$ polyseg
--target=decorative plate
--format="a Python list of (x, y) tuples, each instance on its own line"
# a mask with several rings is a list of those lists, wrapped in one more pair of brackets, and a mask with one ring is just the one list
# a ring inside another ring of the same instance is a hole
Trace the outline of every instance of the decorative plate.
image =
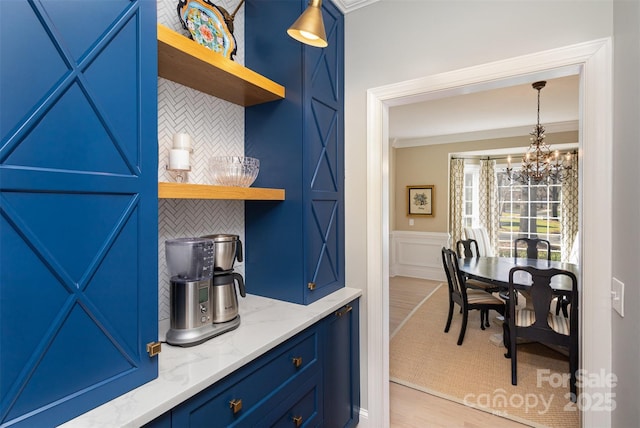
[(177, 12), (183, 27), (188, 31), (191, 39), (213, 51), (222, 55), (227, 58), (232, 59), (237, 50), (235, 38), (228, 28), (221, 11), (216, 5), (207, 0), (179, 0), (177, 8)]

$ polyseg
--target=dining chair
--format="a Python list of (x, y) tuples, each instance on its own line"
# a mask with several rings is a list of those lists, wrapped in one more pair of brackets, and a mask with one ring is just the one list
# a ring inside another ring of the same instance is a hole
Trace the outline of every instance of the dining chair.
[[(518, 244), (521, 242), (525, 242), (527, 247), (526, 249), (527, 253), (526, 258), (531, 258), (535, 259), (539, 258), (540, 245), (543, 251), (546, 247), (547, 255), (547, 260), (551, 261), (551, 246), (549, 241), (547, 240), (536, 238), (519, 238), (514, 241), (514, 257), (518, 258)], [(568, 302), (565, 296), (556, 296), (555, 311), (556, 315), (559, 315), (561, 310), (562, 310), (564, 316), (568, 318)]]
[[(518, 252), (520, 242), (526, 244), (526, 258), (533, 259), (538, 259), (540, 254), (541, 249), (543, 252), (546, 248), (547, 260), (551, 261), (551, 245), (549, 241), (544, 239), (536, 238), (517, 238), (514, 242), (514, 256), (515, 258), (519, 257)], [(544, 248), (539, 248), (542, 246)]]
[(488, 233), (485, 227), (464, 227), (464, 234), (467, 239), (473, 239), (477, 241), (479, 249), (479, 255), (481, 256), (492, 257), (496, 255), (491, 244)]
[[(578, 367), (578, 303), (577, 277), (571, 272), (555, 268), (547, 269), (539, 269), (527, 266), (518, 266), (511, 269), (509, 273), (509, 284), (508, 293), (509, 301), (514, 301), (515, 293), (525, 291), (532, 297), (533, 309), (517, 307), (510, 303), (506, 316), (505, 333), (508, 337), (508, 352), (506, 356), (511, 358), (511, 369), (512, 385), (517, 385), (517, 339), (521, 338), (542, 343), (560, 346), (568, 348), (569, 354), (570, 386), (571, 397), (572, 401), (576, 402), (576, 374)], [(569, 302), (570, 312), (569, 317), (559, 316), (550, 311), (552, 301), (556, 296), (550, 284), (553, 278), (558, 276), (567, 276), (571, 282), (571, 291), (566, 295)], [(522, 280), (523, 275), (530, 277), (529, 284)], [(518, 282), (513, 281), (518, 274)]]
[(480, 254), (478, 243), (475, 239), (467, 239), (463, 240), (458, 240), (456, 243), (456, 251), (458, 258), (469, 258), (478, 257)]
[[(479, 256), (479, 247), (477, 241), (473, 239), (468, 239), (464, 240), (460, 240), (456, 242), (456, 251), (458, 258), (473, 258)], [(474, 279), (470, 279), (467, 275), (463, 273), (467, 287), (470, 288), (482, 290), (486, 292), (493, 293), (501, 290), (496, 285)], [(490, 327), (488, 316), (485, 323), (485, 327)]]
[(447, 321), (444, 332), (447, 333), (450, 329), (455, 303), (460, 306), (462, 314), (462, 323), (457, 343), (460, 346), (463, 342), (467, 324), (469, 311), (474, 310), (479, 310), (481, 315), (481, 329), (485, 330), (485, 318), (488, 323), (488, 316), (489, 310), (494, 310), (503, 315), (505, 314), (505, 306), (504, 302), (491, 294), (481, 290), (467, 289), (465, 278), (459, 268), (457, 255), (453, 250), (442, 247), (442, 257), (443, 265), (447, 279), (449, 294), (449, 308)]

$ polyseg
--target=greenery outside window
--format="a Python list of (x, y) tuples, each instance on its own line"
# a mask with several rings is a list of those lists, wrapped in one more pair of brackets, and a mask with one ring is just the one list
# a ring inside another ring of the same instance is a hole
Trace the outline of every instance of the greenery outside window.
[[(538, 238), (548, 240), (551, 244), (551, 260), (562, 260), (561, 229), (562, 203), (562, 187), (560, 182), (555, 182), (533, 185), (523, 185), (510, 182), (504, 169), (507, 165), (501, 165), (496, 168), (499, 199), (498, 254), (502, 257), (513, 256), (513, 241), (518, 238)], [(541, 252), (539, 258), (546, 258), (546, 252)]]

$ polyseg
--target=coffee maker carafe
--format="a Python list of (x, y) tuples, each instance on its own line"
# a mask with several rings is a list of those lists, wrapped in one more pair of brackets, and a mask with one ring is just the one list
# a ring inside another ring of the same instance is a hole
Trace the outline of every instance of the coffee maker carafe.
[(238, 273), (233, 271), (233, 267), (236, 260), (243, 262), (242, 251), (242, 244), (238, 235), (224, 234), (216, 234), (203, 237), (203, 238), (212, 240), (214, 244), (214, 268), (212, 282), (212, 288), (213, 304), (212, 311), (213, 323), (228, 323), (239, 317), (238, 302), (235, 285), (237, 282), (240, 295), (244, 298), (246, 295), (245, 286), (243, 277)]

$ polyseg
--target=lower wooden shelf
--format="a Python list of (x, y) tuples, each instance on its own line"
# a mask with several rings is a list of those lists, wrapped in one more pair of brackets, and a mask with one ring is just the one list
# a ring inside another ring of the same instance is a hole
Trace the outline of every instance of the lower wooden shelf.
[(227, 200), (285, 200), (285, 189), (258, 188), (248, 187), (234, 187), (184, 183), (160, 182), (158, 186), (158, 197), (161, 199), (204, 199)]

